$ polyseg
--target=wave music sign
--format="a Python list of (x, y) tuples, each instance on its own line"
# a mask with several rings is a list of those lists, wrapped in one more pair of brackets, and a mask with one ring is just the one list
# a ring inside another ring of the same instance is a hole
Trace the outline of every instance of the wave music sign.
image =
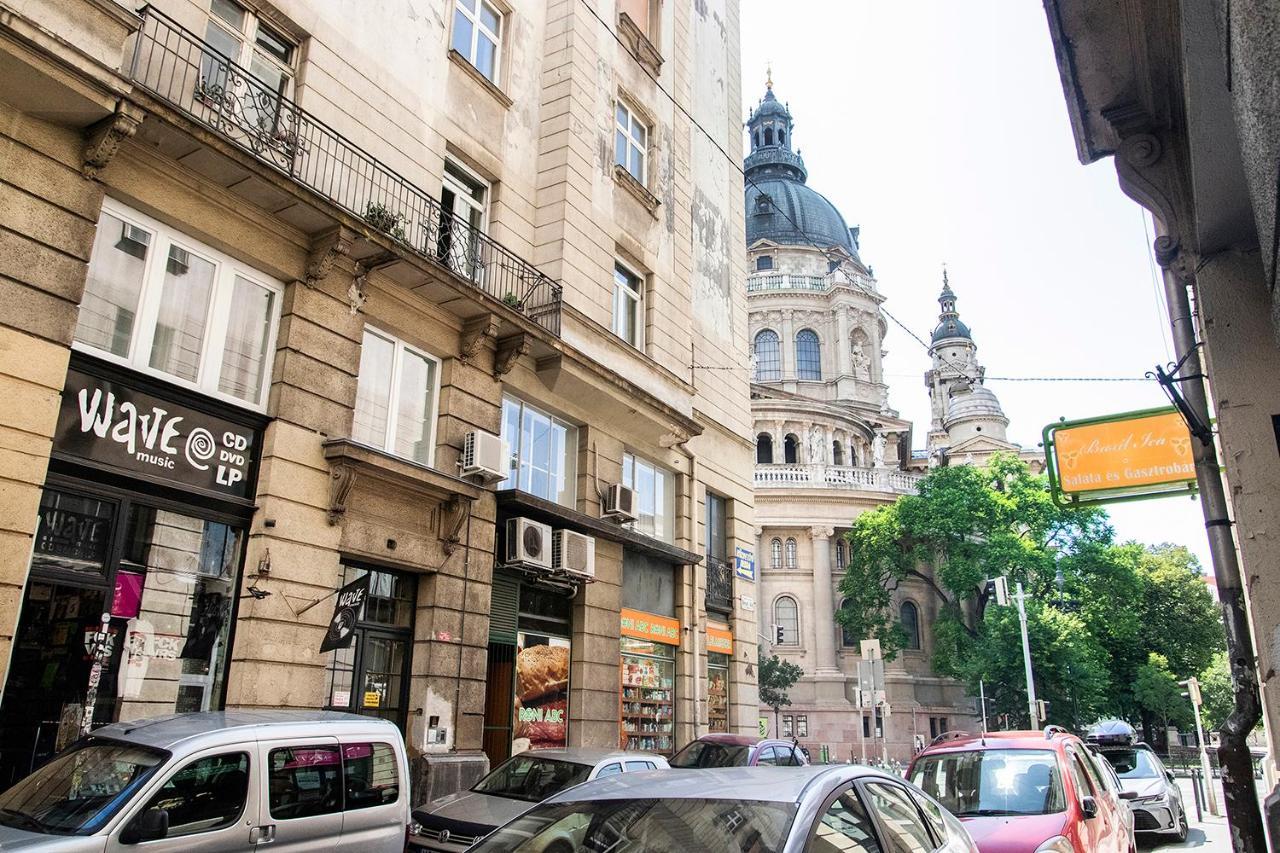
[(1160, 408), (1051, 424), (1042, 431), (1052, 498), (1061, 506), (1108, 503), (1166, 496), (1195, 494), (1196, 476), (1192, 448), (1193, 439), (1182, 416), (1173, 408)]

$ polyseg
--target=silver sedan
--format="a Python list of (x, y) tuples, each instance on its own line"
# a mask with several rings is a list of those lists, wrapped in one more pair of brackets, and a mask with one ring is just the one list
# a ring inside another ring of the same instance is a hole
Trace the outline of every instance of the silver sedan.
[(859, 765), (802, 767), (741, 767), (631, 774), (599, 780), (559, 794), (502, 827), (472, 849), (474, 853), (569, 853), (576, 851), (626, 850), (630, 853), (666, 853), (695, 850), (710, 853), (834, 853), (846, 851), (913, 850), (978, 853), (960, 822), (917, 788), (899, 778)]

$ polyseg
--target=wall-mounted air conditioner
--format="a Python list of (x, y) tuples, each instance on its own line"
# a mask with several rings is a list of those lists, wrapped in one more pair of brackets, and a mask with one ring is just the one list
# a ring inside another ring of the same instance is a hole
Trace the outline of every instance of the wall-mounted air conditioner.
[(552, 528), (548, 525), (525, 518), (512, 518), (506, 522), (505, 551), (505, 564), (539, 568), (550, 570), (552, 566)]
[(554, 531), (552, 547), (552, 568), (576, 576), (590, 578), (595, 578), (594, 538), (573, 531), (561, 529)]
[(636, 510), (636, 494), (634, 490), (621, 484), (614, 484), (609, 486), (604, 496), (602, 516), (622, 522), (635, 521), (637, 517)]
[(462, 477), (479, 475), (487, 482), (495, 482), (504, 479), (508, 475), (509, 461), (505, 442), (497, 436), (480, 430), (473, 430), (465, 433), (462, 453), (459, 464)]

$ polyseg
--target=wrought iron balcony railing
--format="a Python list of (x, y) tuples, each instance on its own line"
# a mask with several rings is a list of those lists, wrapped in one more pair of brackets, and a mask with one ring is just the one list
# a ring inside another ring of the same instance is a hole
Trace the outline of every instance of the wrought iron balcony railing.
[(561, 286), (517, 255), (440, 206), (439, 202), (278, 91), (271, 89), (218, 50), (149, 5), (141, 10), (143, 25), (136, 40), (129, 72), (133, 81), (163, 101), (333, 205), (358, 218), (417, 255), (440, 264), (476, 288), (501, 301), (555, 335), (560, 332)]
[(732, 613), (733, 607), (733, 566), (728, 562), (707, 554), (706, 563), (706, 592), (705, 609), (710, 612), (716, 612), (727, 615)]

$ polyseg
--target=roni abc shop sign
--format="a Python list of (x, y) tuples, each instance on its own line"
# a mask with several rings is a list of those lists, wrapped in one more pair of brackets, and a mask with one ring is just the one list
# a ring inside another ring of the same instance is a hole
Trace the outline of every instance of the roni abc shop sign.
[(1042, 431), (1052, 498), (1060, 506), (1109, 503), (1174, 495), (1194, 495), (1196, 490), (1196, 476), (1191, 435), (1183, 418), (1175, 408), (1168, 407), (1051, 424)]

